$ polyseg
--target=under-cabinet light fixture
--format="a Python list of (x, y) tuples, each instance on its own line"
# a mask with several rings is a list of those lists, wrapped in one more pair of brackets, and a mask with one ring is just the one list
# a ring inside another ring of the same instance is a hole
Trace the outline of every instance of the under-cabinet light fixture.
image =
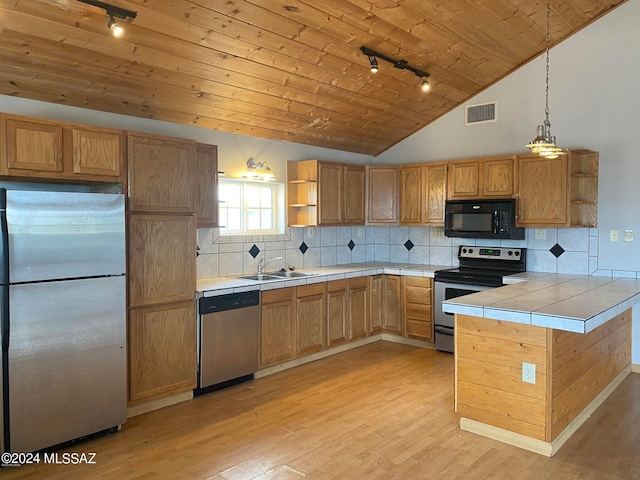
[(79, 2), (104, 9), (109, 18), (107, 25), (112, 34), (117, 37), (121, 35), (124, 31), (122, 26), (116, 21), (116, 18), (124, 20), (128, 18), (135, 19), (138, 13), (118, 7), (113, 6), (103, 2), (95, 0), (78, 0)]
[(381, 59), (393, 64), (394, 68), (409, 70), (422, 80), (421, 85), (421, 89), (425, 92), (430, 89), (429, 80), (428, 82), (429, 73), (412, 66), (405, 60), (396, 60), (390, 57), (370, 49), (367, 47), (363, 46), (359, 49), (368, 57), (371, 67), (371, 72), (375, 74), (378, 70), (378, 64), (377, 59)]

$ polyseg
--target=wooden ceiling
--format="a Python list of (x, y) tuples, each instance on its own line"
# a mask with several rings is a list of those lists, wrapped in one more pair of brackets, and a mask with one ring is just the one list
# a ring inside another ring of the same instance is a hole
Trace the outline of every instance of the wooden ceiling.
[[(74, 0), (0, 0), (0, 94), (22, 97), (266, 138), (376, 155), (425, 126), (544, 51), (546, 32), (546, 1), (539, 0), (111, 0), (110, 5), (137, 12), (137, 18), (124, 22), (125, 34), (118, 39), (109, 34), (106, 11)], [(627, 0), (551, 0), (551, 42), (556, 44)], [(422, 93), (418, 76), (380, 60), (380, 72), (371, 74), (368, 59), (359, 49), (362, 45), (429, 73), (431, 92)]]

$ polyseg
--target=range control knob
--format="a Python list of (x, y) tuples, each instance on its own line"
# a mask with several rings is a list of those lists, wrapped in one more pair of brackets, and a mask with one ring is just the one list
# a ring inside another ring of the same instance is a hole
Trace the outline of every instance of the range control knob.
[(473, 253), (473, 249), (469, 249), (469, 253), (472, 254)]
[(520, 251), (515, 251), (515, 256), (519, 256), (520, 255)]
[(508, 249), (507, 254), (508, 256), (512, 256), (513, 255), (513, 251), (509, 250)]
[(462, 253), (467, 253), (467, 249), (465, 248), (463, 248), (462, 251)]

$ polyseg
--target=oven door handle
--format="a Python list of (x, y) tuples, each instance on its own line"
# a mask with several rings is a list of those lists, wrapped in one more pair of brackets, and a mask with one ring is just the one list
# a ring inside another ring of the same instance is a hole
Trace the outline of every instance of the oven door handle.
[(493, 215), (493, 231), (494, 235), (499, 233), (500, 225), (500, 219), (498, 210), (494, 210)]
[(434, 328), (434, 332), (449, 336), (454, 336), (454, 328), (439, 325), (435, 325)]

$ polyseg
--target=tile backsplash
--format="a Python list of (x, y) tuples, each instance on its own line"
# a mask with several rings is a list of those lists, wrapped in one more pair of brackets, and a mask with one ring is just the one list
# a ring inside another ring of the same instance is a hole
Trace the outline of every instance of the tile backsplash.
[(276, 270), (291, 265), (297, 268), (338, 265), (373, 261), (456, 266), (458, 246), (462, 244), (482, 246), (527, 247), (527, 271), (574, 274), (636, 277), (636, 272), (613, 272), (609, 270), (598, 270), (598, 228), (568, 228), (526, 229), (525, 240), (504, 240), (500, 241), (451, 238), (444, 236), (442, 227), (372, 226), (352, 227), (331, 227), (287, 228), (284, 234), (220, 236), (218, 229), (198, 229), (199, 256), (197, 262), (197, 278), (238, 275), (256, 272), (258, 263), (264, 257), (267, 261), (279, 257), (283, 259), (271, 262), (266, 270)]

